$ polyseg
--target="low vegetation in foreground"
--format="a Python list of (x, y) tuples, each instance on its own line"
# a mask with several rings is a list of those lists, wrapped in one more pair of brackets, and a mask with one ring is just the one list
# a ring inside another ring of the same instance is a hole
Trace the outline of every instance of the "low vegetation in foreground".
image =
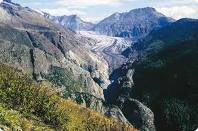
[(49, 84), (43, 83), (38, 84), (31, 80), (28, 76), (17, 70), (11, 67), (4, 65), (0, 65), (0, 129), (7, 131), (12, 130), (35, 130), (39, 130), (55, 130), (82, 131), (86, 130), (91, 131), (99, 131), (103, 130), (108, 131), (116, 131), (120, 130), (127, 131), (135, 131), (134, 127), (120, 123), (113, 119), (104, 116), (96, 112), (76, 104), (68, 100), (62, 99), (58, 94)]

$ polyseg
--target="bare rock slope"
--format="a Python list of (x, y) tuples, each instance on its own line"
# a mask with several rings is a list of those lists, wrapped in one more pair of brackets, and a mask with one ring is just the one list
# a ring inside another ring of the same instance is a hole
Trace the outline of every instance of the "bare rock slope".
[[(32, 9), (26, 8), (14, 3), (5, 1), (0, 4), (0, 47), (0, 59), (1, 63), (4, 63), (12, 65), (32, 75), (33, 78), (38, 81), (43, 80), (47, 80), (59, 86), (62, 93), (65, 95), (70, 94), (67, 92), (84, 92), (92, 95), (102, 99), (103, 97), (103, 91), (97, 82), (95, 82), (90, 73), (89, 68), (91, 68), (100, 74), (99, 69), (94, 68), (96, 67), (106, 69), (96, 55), (87, 50), (77, 37), (75, 37), (74, 33), (59, 26), (47, 19), (42, 15)], [(69, 89), (72, 85), (76, 88)]]

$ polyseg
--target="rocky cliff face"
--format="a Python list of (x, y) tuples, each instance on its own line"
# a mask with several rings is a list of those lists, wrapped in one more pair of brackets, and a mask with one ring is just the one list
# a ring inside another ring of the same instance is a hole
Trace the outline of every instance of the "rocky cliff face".
[(168, 24), (173, 22), (174, 20), (170, 18), (168, 18), (162, 14), (158, 12), (153, 8), (147, 7), (148, 8), (143, 8), (131, 10), (130, 12), (122, 13), (116, 13), (106, 18), (94, 26), (93, 30), (100, 33), (105, 35), (123, 37), (127, 37), (131, 38), (136, 39), (143, 37), (152, 31), (153, 29), (162, 27), (168, 25)]
[[(103, 91), (101, 87), (94, 80), (91, 76), (89, 70), (85, 66), (89, 67), (94, 67), (98, 64), (99, 65), (102, 63), (95, 55), (83, 47), (83, 45), (75, 35), (71, 31), (63, 29), (61, 26), (57, 25), (45, 18), (40, 14), (28, 8), (24, 8), (17, 4), (6, 2), (0, 3), (0, 29), (1, 49), (0, 59), (1, 63), (6, 63), (14, 66), (32, 75), (33, 78), (38, 81), (43, 80), (48, 80), (61, 87), (61, 90), (66, 91), (71, 86), (77, 85), (76, 89), (68, 90), (74, 92), (86, 92), (95, 96), (99, 98), (103, 98)], [(65, 77), (66, 80), (62, 80), (57, 77), (58, 74), (70, 74)], [(102, 65), (97, 67), (103, 68)]]

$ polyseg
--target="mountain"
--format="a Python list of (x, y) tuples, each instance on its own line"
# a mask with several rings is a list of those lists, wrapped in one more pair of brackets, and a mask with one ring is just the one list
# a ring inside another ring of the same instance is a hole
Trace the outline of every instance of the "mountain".
[[(54, 97), (62, 97), (66, 99), (69, 99), (81, 105), (82, 106), (76, 106), (76, 111), (73, 107), (72, 111), (80, 112), (85, 109), (79, 107), (87, 107), (95, 110), (102, 114), (117, 120), (121, 123), (124, 123), (130, 125), (118, 107), (110, 105), (104, 101), (103, 87), (106, 83), (108, 71), (108, 66), (105, 61), (89, 50), (84, 43), (89, 41), (88, 39), (79, 37), (73, 32), (61, 26), (46, 18), (41, 14), (27, 7), (23, 7), (10, 1), (4, 0), (0, 5), (0, 63), (4, 65), (1, 71), (6, 70), (8, 66), (14, 67), (17, 71), (21, 72), (32, 79), (32, 82), (40, 83), (46, 83), (54, 86), (48, 90), (55, 90), (57, 95), (59, 95)], [(68, 119), (61, 116), (61, 120), (55, 117), (51, 120), (42, 119), (44, 123), (53, 122), (49, 125), (55, 125), (59, 124), (66, 119), (77, 122), (78, 118), (74, 118), (71, 114)], [(16, 110), (16, 112), (23, 112), (24, 107), (21, 105), (20, 109), (17, 108), (17, 105), (8, 106), (10, 110)], [(38, 106), (39, 109), (34, 109), (37, 111), (46, 112), (43, 108), (47, 109), (42, 106)], [(0, 85), (3, 85), (6, 78), (2, 78)], [(18, 99), (30, 99), (25, 96)], [(13, 88), (18, 88), (26, 85), (20, 85)], [(29, 88), (22, 93), (28, 93)], [(9, 85), (5, 84), (5, 88), (9, 88)], [(14, 101), (14, 99), (9, 98), (10, 102)], [(0, 86), (0, 90), (4, 88), (4, 86)], [(3, 98), (10, 94), (4, 94)], [(48, 103), (50, 106), (50, 103), (56, 103), (53, 101)], [(62, 107), (57, 110), (64, 110)], [(27, 85), (31, 83), (31, 82), (27, 81)], [(26, 81), (26, 79), (22, 79), (21, 81)], [(36, 117), (40, 118), (37, 113)], [(56, 116), (58, 114), (51, 114)], [(4, 105), (6, 103), (0, 103)], [(47, 115), (42, 117), (48, 117)]]
[[(17, 4), (3, 1), (0, 5), (0, 53), (0, 62), (15, 67), (31, 76), (35, 80), (39, 82), (42, 81), (46, 81), (50, 82), (55, 85), (58, 89), (61, 95), (66, 98), (72, 98), (76, 101), (80, 99), (83, 100), (78, 103), (80, 103), (89, 106), (99, 111), (104, 113), (101, 108), (104, 99), (102, 87), (99, 85), (105, 84), (105, 72), (108, 72), (108, 67), (104, 64), (103, 60), (99, 59), (96, 55), (84, 47), (84, 43), (81, 43), (79, 38), (75, 36), (75, 34), (69, 30), (63, 29), (62, 27), (47, 19), (41, 14), (31, 9), (23, 7)], [(102, 81), (100, 84), (95, 80), (98, 79)], [(97, 100), (100, 104), (95, 103)], [(89, 105), (85, 103), (89, 101)]]
[[(157, 130), (164, 131), (168, 130), (173, 131), (177, 130), (184, 131), (196, 130), (198, 122), (197, 108), (198, 106), (197, 102), (198, 90), (197, 76), (198, 71), (197, 67), (198, 63), (197, 59), (198, 53), (197, 54), (198, 44), (198, 20), (194, 19), (189, 19), (185, 18), (177, 21), (165, 27), (153, 31), (146, 37), (140, 40), (132, 46), (131, 53), (132, 57), (134, 52), (139, 54), (138, 60), (132, 63), (130, 61), (118, 70), (117, 69), (115, 74), (119, 73), (118, 80), (113, 84), (117, 86), (110, 90), (118, 93), (111, 96), (113, 101), (117, 103), (123, 103), (123, 99), (130, 98), (138, 99), (143, 103), (147, 105), (154, 113), (155, 117), (155, 123)], [(121, 108), (125, 116), (130, 116), (129, 111), (130, 107), (125, 106), (124, 109)], [(127, 117), (130, 122), (133, 120)]]
[(145, 36), (153, 30), (153, 29), (162, 27), (167, 25), (173, 22), (174, 20), (165, 16), (162, 14), (156, 11), (154, 8), (147, 7), (145, 8), (135, 9), (128, 12), (122, 13), (116, 13), (106, 18), (94, 26), (93, 30), (102, 34), (112, 36), (123, 37), (127, 37), (135, 39), (137, 39)]
[[(90, 89), (86, 89), (90, 94), (95, 93), (92, 95), (102, 98), (103, 93), (101, 87), (98, 86), (91, 77), (89, 71), (82, 66), (79, 65), (95, 66), (97, 60), (92, 53), (86, 50), (83, 45), (75, 35), (73, 32), (64, 29), (60, 26), (55, 24), (51, 21), (46, 19), (40, 14), (28, 8), (24, 8), (17, 4), (5, 2), (0, 4), (0, 11), (2, 16), (4, 16), (0, 18), (0, 25), (1, 53), (0, 61), (3, 63), (7, 63), (15, 66), (26, 71), (31, 74), (34, 79), (38, 81), (47, 79), (64, 88), (69, 88), (69, 84), (75, 84), (75, 81), (72, 80), (72, 76), (77, 81), (82, 81), (81, 85), (85, 86)], [(61, 73), (64, 77), (68, 76), (67, 81), (65, 77), (61, 82), (58, 77), (56, 78), (53, 76), (57, 73)], [(65, 75), (63, 74), (71, 72), (71, 75)], [(77, 90), (81, 92), (83, 90), (79, 89)], [(80, 87), (77, 84), (76, 87)]]
[(73, 31), (87, 31), (93, 28), (94, 24), (90, 22), (86, 22), (81, 19), (81, 18), (76, 15), (72, 15), (68, 16), (64, 15), (65, 16), (51, 16), (51, 15), (47, 13), (43, 13), (45, 17), (63, 26), (67, 29), (69, 29)]
[[(72, 16), (67, 18), (64, 16), (56, 21), (54, 16), (37, 12), (27, 7), (23, 7), (8, 0), (4, 0), (0, 5), (0, 116), (0, 129), (7, 130), (127, 130), (147, 130), (152, 131), (159, 130), (182, 131), (195, 130), (198, 123), (197, 102), (197, 63), (198, 20), (190, 19), (184, 19), (174, 22), (174, 20), (166, 17), (152, 8), (136, 9), (126, 13), (117, 13), (111, 16), (110, 20), (106, 19), (99, 23), (106, 21), (108, 22), (98, 29), (106, 30), (99, 35), (96, 30), (97, 25), (93, 27), (85, 26), (77, 16)], [(111, 36), (102, 35), (104, 32)], [(65, 24), (66, 21), (72, 24)], [(92, 29), (96, 32), (86, 30), (92, 30)], [(67, 28), (62, 27), (67, 25)]]

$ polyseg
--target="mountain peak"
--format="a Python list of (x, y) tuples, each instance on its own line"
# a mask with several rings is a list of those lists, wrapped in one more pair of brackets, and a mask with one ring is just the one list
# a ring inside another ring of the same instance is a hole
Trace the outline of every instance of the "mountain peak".
[(131, 10), (130, 12), (133, 11), (156, 11), (156, 9), (152, 7), (146, 7), (142, 8), (139, 8)]
[(74, 14), (74, 15), (67, 16), (63, 16), (66, 17), (71, 18), (71, 20), (79, 21), (83, 21), (80, 17)]
[(112, 15), (106, 18), (96, 25), (93, 29), (93, 30), (102, 34), (110, 36), (125, 37), (131, 38), (138, 39), (145, 36), (151, 31), (156, 28), (159, 28), (167, 25), (173, 22), (174, 22), (174, 20), (170, 18), (167, 17), (159, 12), (154, 8), (150, 7), (144, 7), (146, 8), (142, 8), (134, 9), (128, 12), (120, 13), (115, 13)]
[(130, 10), (132, 11), (127, 12), (127, 14), (133, 14), (142, 16), (146, 16), (147, 14), (147, 16), (162, 17), (166, 17), (166, 16), (156, 10), (155, 8), (151, 7), (143, 7), (145, 8), (141, 8)]
[(70, 15), (70, 16), (75, 18), (79, 18), (75, 13), (74, 15)]
[(92, 28), (93, 28), (94, 24), (89, 22), (87, 22), (83, 20), (77, 15), (76, 14), (68, 16), (67, 15), (59, 16), (51, 16), (50, 14), (46, 13), (44, 13), (44, 16), (49, 19), (53, 21), (55, 21), (55, 22), (60, 24), (66, 28), (71, 30), (74, 31), (89, 30)]

